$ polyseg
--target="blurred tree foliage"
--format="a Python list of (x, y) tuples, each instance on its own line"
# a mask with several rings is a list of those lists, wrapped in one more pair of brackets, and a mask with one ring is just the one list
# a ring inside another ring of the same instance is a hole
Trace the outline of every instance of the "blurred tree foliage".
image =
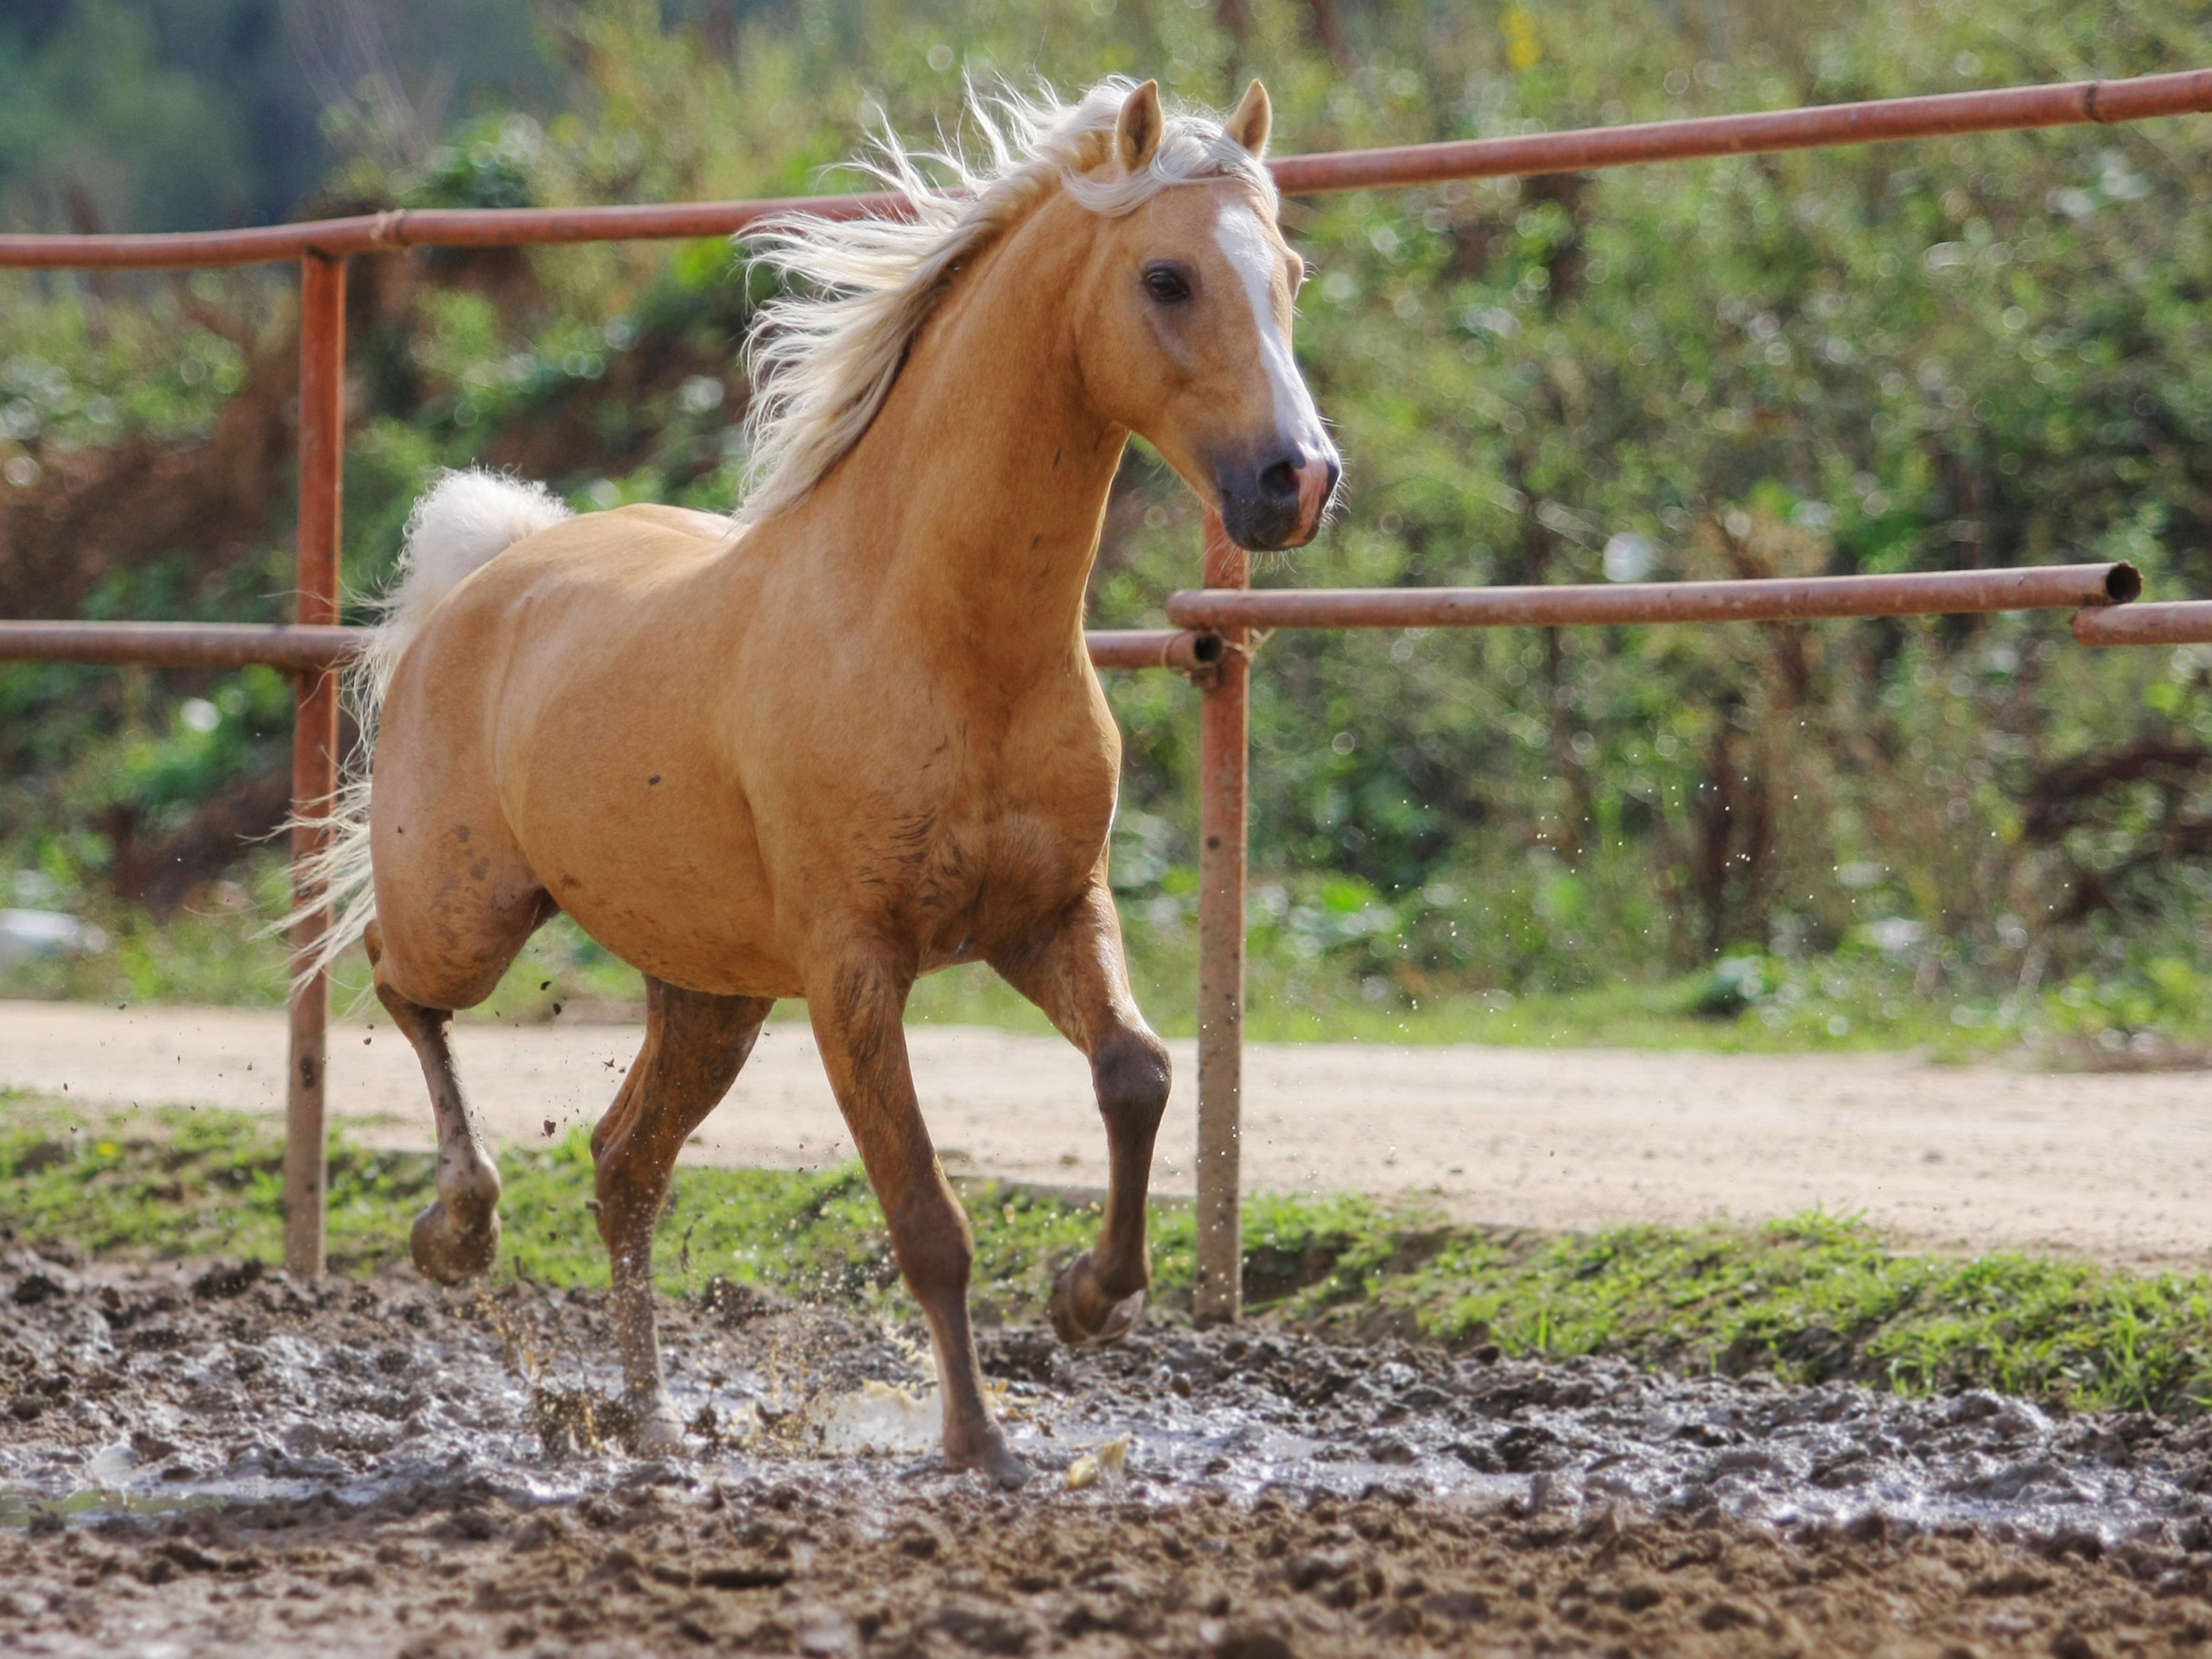
[(517, 0), (12, 0), (0, 10), (0, 222), (18, 229), (155, 231), (275, 220), (295, 208), (339, 158), (365, 154), (394, 164), (420, 160), (456, 109), (545, 102), (557, 81), (538, 53), (531, 10)]
[[(1298, 349), (1349, 460), (1347, 505), (1330, 534), (1261, 575), (1285, 583), (1536, 582), (1937, 569), (2127, 556), (2164, 597), (2212, 592), (2212, 369), (2207, 369), (2208, 181), (2186, 123), (2164, 121), (1288, 201), (1285, 222), (1311, 264)], [(2002, 1024), (2057, 987), (2115, 1033), (2187, 1022), (2212, 944), (2212, 652), (2087, 652), (2050, 617), (1785, 627), (1281, 635), (1256, 677), (1255, 953), (1288, 1001), (1351, 984), (1385, 1005), (1479, 989), (1522, 993), (1724, 964), (1703, 990), (1713, 1011), (1816, 1009), (1827, 1032), (1934, 997)], [(1025, 0), (1012, 3), (599, 0), (533, 10), (476, 0), (483, 39), (537, 41), (507, 83), (554, 90), (486, 106), (417, 147), (377, 140), (374, 98), (332, 100), (321, 206), (553, 203), (810, 191), (882, 120), (912, 135), (957, 118), (963, 74), (1158, 73), (1173, 95), (1221, 105), (1255, 72), (1275, 93), (1281, 150), (1413, 142), (2180, 67), (2212, 61), (2212, 22), (2173, 0), (1981, 7), (1917, 0), (1827, 7), (1589, 0), (1542, 8), (1398, 0)], [(356, 261), (347, 571), (372, 587), (414, 493), (434, 467), (480, 460), (551, 479), (582, 507), (650, 498), (727, 506), (741, 475), (740, 343), (759, 294), (729, 249), (707, 243)], [(118, 289), (73, 278), (19, 281), (0, 292), (0, 518), (67, 493), (73, 461), (143, 430), (208, 445), (237, 404), (193, 359), (283, 382), (283, 286), (249, 276)], [(186, 743), (151, 816), (255, 772), (281, 776), (281, 719), (245, 748), (171, 731), (148, 694), (68, 670), (0, 670), (0, 849), (61, 884), (109, 879), (120, 842), (86, 805), (131, 801), (151, 743)], [(1166, 676), (1111, 680), (1129, 750), (1116, 869), (1135, 931), (1188, 935), (1194, 698)], [(162, 121), (197, 123), (214, 179), (245, 172), (243, 109), (145, 43), (150, 10), (86, 0), (0, 47), (0, 75), (66, 87), (71, 31), (107, 29), (152, 88), (107, 139), (175, 214), (219, 219), (216, 196), (158, 185)], [(1116, 489), (1096, 584), (1098, 624), (1142, 626), (1197, 572), (1197, 505), (1140, 445)], [(279, 521), (170, 582), (175, 613), (274, 614), (285, 568)], [(73, 605), (157, 614), (164, 547), (143, 548)], [(0, 168), (19, 168), (31, 125), (0, 116)], [(226, 709), (208, 686), (164, 675), (158, 685)], [(205, 876), (224, 847), (212, 842), (178, 864)]]

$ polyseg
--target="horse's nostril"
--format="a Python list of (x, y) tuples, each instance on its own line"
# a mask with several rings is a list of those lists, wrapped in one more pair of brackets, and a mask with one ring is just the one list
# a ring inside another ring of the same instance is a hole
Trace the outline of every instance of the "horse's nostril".
[(1300, 487), (1297, 468), (1292, 461), (1285, 458), (1262, 470), (1257, 478), (1262, 498), (1277, 501), (1290, 501), (1298, 499)]

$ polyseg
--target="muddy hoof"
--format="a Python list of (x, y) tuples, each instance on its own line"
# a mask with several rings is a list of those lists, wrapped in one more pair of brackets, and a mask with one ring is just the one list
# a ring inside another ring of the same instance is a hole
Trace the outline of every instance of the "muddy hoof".
[(1013, 1491), (1026, 1484), (1033, 1474), (1027, 1463), (1008, 1447), (1001, 1436), (995, 1433), (988, 1442), (966, 1452), (957, 1452), (948, 1446), (943, 1455), (940, 1467), (953, 1472), (977, 1471), (984, 1474), (992, 1484), (1003, 1490)]
[(1062, 1342), (1074, 1347), (1101, 1347), (1118, 1342), (1142, 1319), (1147, 1294), (1141, 1289), (1117, 1300), (1110, 1298), (1101, 1287), (1089, 1252), (1073, 1259), (1056, 1276), (1050, 1304), (1050, 1320)]
[(676, 1415), (672, 1406), (664, 1403), (639, 1411), (635, 1428), (630, 1438), (632, 1452), (639, 1457), (659, 1457), (680, 1453), (684, 1450), (685, 1429)]
[(497, 1210), (488, 1210), (480, 1224), (469, 1227), (459, 1223), (442, 1198), (434, 1202), (416, 1218), (410, 1237), (411, 1255), (418, 1269), (434, 1282), (453, 1285), (486, 1269), (496, 1257), (501, 1237), (501, 1225)]

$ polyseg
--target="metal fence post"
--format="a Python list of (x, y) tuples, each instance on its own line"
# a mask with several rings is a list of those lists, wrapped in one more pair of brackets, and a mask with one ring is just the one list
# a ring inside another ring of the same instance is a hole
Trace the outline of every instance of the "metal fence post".
[[(300, 309), (299, 493), (296, 621), (307, 626), (337, 623), (344, 428), (346, 262), (310, 252), (302, 260)], [(285, 1174), (285, 1266), (296, 1277), (319, 1277), (325, 1267), (326, 1199), (326, 1050), (330, 989), (327, 971), (294, 990), (290, 998)], [(339, 674), (328, 669), (299, 676), (293, 768), (293, 810), (302, 817), (326, 817), (334, 810), (339, 766)], [(317, 945), (334, 918), (326, 905), (296, 924), (289, 940), (296, 962)], [(296, 828), (291, 839), (295, 902), (308, 896), (298, 878), (299, 863), (319, 849), (325, 837), (319, 830)]]
[[(1194, 1319), (1200, 1325), (1235, 1322), (1241, 1314), (1241, 1196), (1240, 1147), (1242, 1027), (1245, 974), (1245, 912), (1249, 749), (1249, 659), (1243, 627), (1223, 629), (1225, 651), (1202, 691), (1200, 752), (1198, 1132), (1196, 1173), (1197, 1233)], [(1204, 578), (1207, 588), (1244, 588), (1249, 583), (1249, 556), (1229, 539), (1217, 514), (1206, 518)]]

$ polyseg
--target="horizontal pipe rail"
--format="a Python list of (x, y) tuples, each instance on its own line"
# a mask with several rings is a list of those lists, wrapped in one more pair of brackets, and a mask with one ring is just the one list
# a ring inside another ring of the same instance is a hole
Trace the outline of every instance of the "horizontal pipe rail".
[(1686, 622), (1806, 620), (2112, 606), (2139, 595), (2141, 578), (2133, 565), (2120, 563), (1934, 573), (1630, 584), (1392, 589), (1213, 589), (1178, 591), (1166, 601), (1169, 620), (1189, 628), (1368, 628), (1602, 626)]
[[(1202, 671), (1222, 658), (1219, 629), (1603, 626), (1644, 623), (1799, 620), (2088, 607), (2075, 631), (2087, 643), (2155, 643), (2212, 637), (2212, 602), (2142, 607), (2101, 619), (2095, 612), (2135, 600), (2142, 584), (2133, 565), (2118, 563), (1937, 573), (1638, 584), (1393, 589), (1200, 589), (1173, 593), (1166, 606), (1174, 630), (1096, 630), (1085, 635), (1091, 659), (1100, 668)], [(293, 672), (315, 672), (344, 663), (359, 649), (367, 630), (350, 627), (233, 624), (0, 620), (0, 659), (182, 667), (234, 667), (260, 663)], [(2153, 613), (2171, 620), (2132, 631), (2125, 616)]]
[[(2212, 111), (2212, 69), (2129, 79), (1985, 90), (1510, 137), (1280, 158), (1269, 163), (1280, 189), (1292, 194), (1428, 183), (1448, 180), (1571, 172), (1643, 163), (2069, 124), (2107, 124)], [(331, 257), (433, 246), (477, 247), (610, 240), (690, 238), (738, 234), (762, 220), (798, 212), (836, 217), (897, 214), (904, 199), (893, 193), (874, 193), (736, 201), (531, 209), (420, 209), (220, 232), (132, 234), (0, 236), (0, 268), (185, 268), (294, 261), (312, 253)]]
[(1174, 630), (1093, 630), (1085, 634), (1090, 661), (1097, 668), (1134, 670), (1164, 668), (1188, 673), (1211, 668), (1221, 660), (1224, 646), (1219, 636), (1209, 631), (1178, 629)]
[[(318, 673), (346, 662), (361, 649), (368, 631), (360, 627), (194, 623), (0, 620), (0, 660), (39, 660), (94, 664), (217, 669), (265, 664), (293, 673)], [(1201, 630), (1096, 630), (1085, 635), (1091, 661), (1099, 668), (1132, 670), (1163, 668), (1189, 672), (1212, 666), (1223, 654), (1219, 636)]]
[(367, 630), (332, 626), (0, 620), (0, 660), (37, 660), (94, 664), (195, 668), (232, 668), (263, 664), (295, 674), (318, 673), (344, 663), (358, 651)]
[(2118, 123), (2212, 110), (2212, 70), (2196, 70), (2119, 80), (2073, 82), (1821, 105), (1532, 135), (1281, 158), (1272, 164), (1278, 188), (1290, 194), (1436, 182), (1452, 179), (1556, 174), (1644, 163), (2069, 124)]
[(835, 219), (897, 215), (906, 199), (890, 192), (734, 201), (606, 206), (544, 209), (419, 209), (226, 231), (90, 235), (0, 234), (0, 268), (199, 268), (296, 261), (312, 253), (331, 258), (427, 247), (498, 247), (534, 244), (709, 238), (740, 233), (763, 219), (798, 213)]
[(2163, 602), (2082, 611), (2075, 617), (2072, 630), (2076, 641), (2091, 646), (2212, 644), (2212, 601)]

